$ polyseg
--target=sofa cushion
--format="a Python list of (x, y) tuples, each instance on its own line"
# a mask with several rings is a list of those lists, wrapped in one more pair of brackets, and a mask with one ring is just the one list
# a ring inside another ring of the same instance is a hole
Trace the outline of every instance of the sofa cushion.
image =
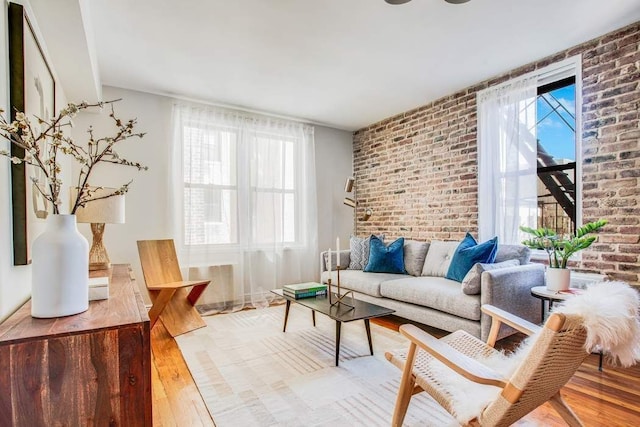
[(481, 313), (480, 308), (480, 295), (466, 295), (462, 293), (460, 283), (452, 280), (440, 277), (410, 277), (400, 279), (383, 281), (380, 286), (380, 292), (383, 297), (424, 306), (448, 313), (471, 320), (480, 320)]
[(463, 292), (468, 295), (475, 295), (480, 294), (481, 288), (481, 276), (483, 272), (503, 268), (512, 267), (520, 265), (518, 259), (512, 259), (496, 263), (477, 263), (472, 267), (461, 282), (462, 286), (461, 288)]
[(519, 263), (522, 265), (528, 264), (530, 260), (531, 254), (531, 250), (527, 247), (523, 245), (499, 245), (495, 261), (496, 263), (504, 261), (511, 259), (518, 259)]
[(421, 276), (426, 276), (445, 277), (451, 262), (451, 259), (459, 243), (456, 241), (441, 241), (435, 240), (430, 243), (421, 274)]
[(478, 244), (471, 234), (467, 232), (465, 237), (458, 246), (453, 256), (447, 273), (445, 278), (461, 282), (472, 267), (477, 263), (494, 263), (498, 244), (497, 236), (480, 244)]
[(420, 276), (424, 265), (425, 260), (429, 247), (429, 243), (410, 240), (405, 240), (404, 249), (404, 266), (407, 273), (413, 276)]
[[(407, 277), (407, 275), (403, 275), (386, 273), (369, 273), (359, 270), (341, 270), (340, 274), (341, 284), (341, 288), (347, 289), (377, 297), (381, 297), (380, 288), (380, 284), (385, 281)], [(324, 271), (321, 276), (322, 283), (326, 283), (331, 276), (334, 287), (334, 290), (337, 283), (337, 274), (334, 270), (330, 276), (328, 271)]]
[[(355, 237), (357, 236), (350, 236), (350, 260), (349, 264), (348, 269), (355, 270), (363, 270), (368, 263), (369, 255), (370, 236), (365, 238)], [(380, 240), (384, 241), (384, 234), (380, 234), (382, 235), (377, 236)]]
[(391, 243), (387, 247), (384, 242), (375, 236), (371, 236), (370, 243), (370, 251), (368, 264), (364, 268), (364, 272), (406, 274), (404, 266), (404, 238), (400, 238)]

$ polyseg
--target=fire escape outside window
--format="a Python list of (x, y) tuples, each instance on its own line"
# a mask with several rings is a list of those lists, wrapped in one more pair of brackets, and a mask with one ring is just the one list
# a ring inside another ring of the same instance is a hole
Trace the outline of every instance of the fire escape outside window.
[(546, 227), (554, 230), (559, 234), (569, 234), (575, 232), (576, 222), (576, 117), (575, 75), (543, 86), (538, 87), (536, 111), (537, 121), (536, 129), (537, 137), (538, 213), (538, 227)]

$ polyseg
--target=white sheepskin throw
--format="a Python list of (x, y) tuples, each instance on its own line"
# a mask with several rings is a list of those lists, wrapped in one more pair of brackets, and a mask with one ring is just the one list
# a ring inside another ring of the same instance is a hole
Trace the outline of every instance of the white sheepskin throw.
[(585, 292), (558, 305), (554, 312), (577, 315), (581, 316), (587, 333), (585, 348), (588, 352), (603, 350), (611, 364), (620, 364), (624, 367), (631, 366), (640, 360), (640, 323), (638, 319), (640, 303), (638, 292), (627, 284), (622, 282), (601, 282), (589, 286)]

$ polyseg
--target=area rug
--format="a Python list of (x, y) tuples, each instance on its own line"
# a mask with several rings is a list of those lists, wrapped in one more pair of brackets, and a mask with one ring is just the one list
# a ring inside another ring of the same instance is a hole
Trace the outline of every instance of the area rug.
[[(394, 331), (372, 324), (374, 356), (370, 355), (363, 321), (343, 323), (339, 366), (335, 368), (335, 322), (325, 316), (317, 314), (317, 327), (312, 326), (311, 311), (292, 303), (286, 333), (282, 333), (284, 306), (204, 317), (208, 326), (180, 336), (176, 339), (199, 390), (217, 427), (235, 426), (390, 426), (401, 372), (384, 359), (384, 351), (408, 346), (406, 339)], [(404, 425), (415, 426), (451, 426), (451, 417), (428, 396), (423, 393), (413, 397)]]

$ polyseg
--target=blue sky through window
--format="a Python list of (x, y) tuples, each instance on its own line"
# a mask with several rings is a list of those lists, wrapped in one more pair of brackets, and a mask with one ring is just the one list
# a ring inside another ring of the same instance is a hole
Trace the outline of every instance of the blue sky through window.
[[(568, 161), (575, 161), (575, 115), (576, 111), (575, 106), (575, 83), (549, 92), (537, 97), (537, 136), (544, 149), (557, 160), (562, 159), (568, 159)], [(558, 107), (554, 112), (553, 107)]]

